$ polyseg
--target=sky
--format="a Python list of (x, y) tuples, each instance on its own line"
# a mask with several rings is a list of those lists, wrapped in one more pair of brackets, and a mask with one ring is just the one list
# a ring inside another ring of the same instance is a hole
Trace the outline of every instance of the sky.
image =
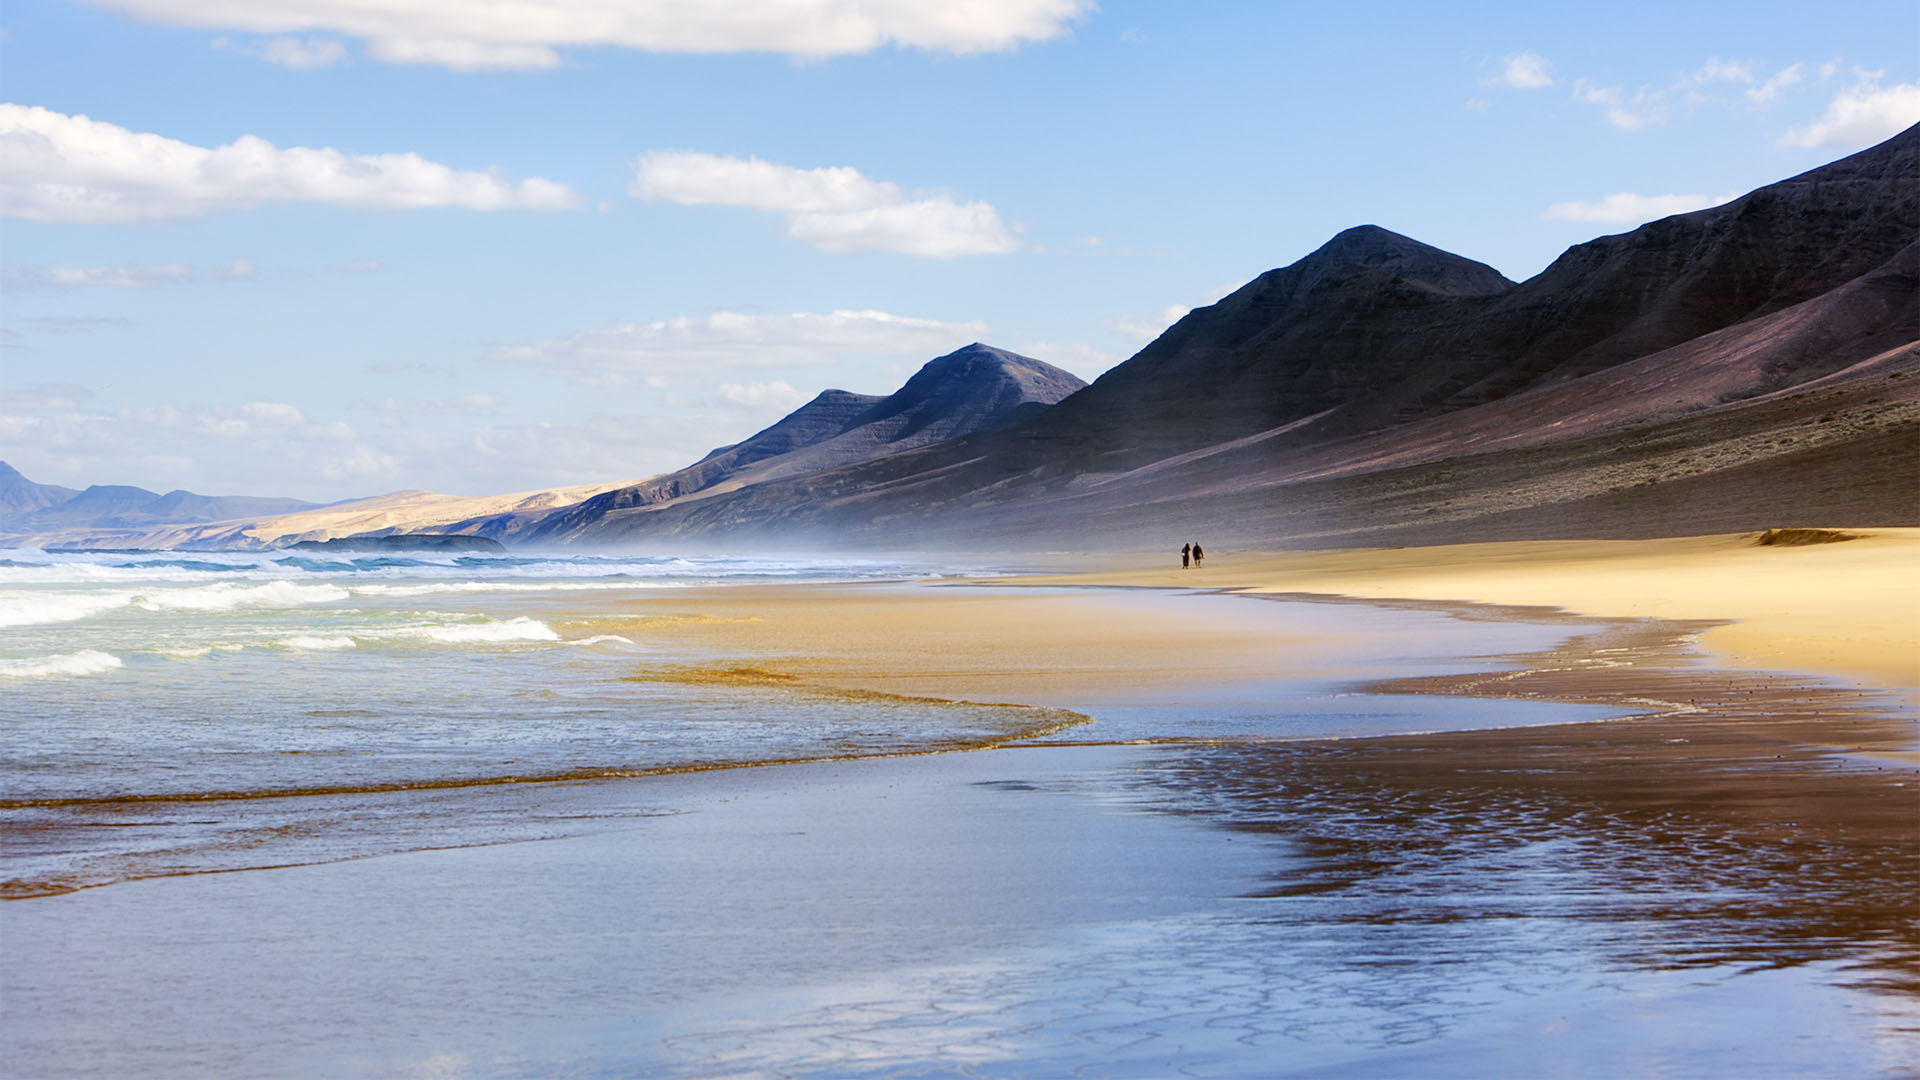
[(1574, 244), (1730, 198), (1869, 146), (1920, 120), (1920, 7), (1898, 3), (1334, 4), (1037, 0), (6, 0), (0, 27), (0, 457), (38, 482), (336, 500), (408, 488), (481, 495), (638, 478), (677, 468), (754, 432), (828, 387), (887, 394), (927, 360), (979, 339), (1095, 379), (1181, 316), (1357, 224), (1374, 223), (1527, 279)]

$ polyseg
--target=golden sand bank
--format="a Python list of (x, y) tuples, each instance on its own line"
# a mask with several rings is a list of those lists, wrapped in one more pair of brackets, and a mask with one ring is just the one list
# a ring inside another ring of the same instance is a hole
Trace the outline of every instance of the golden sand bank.
[(1920, 688), (1920, 528), (1844, 530), (1845, 541), (1796, 543), (1824, 538), (1788, 533), (1785, 543), (1763, 544), (1759, 533), (1622, 541), (1535, 541), (1316, 552), (1210, 551), (1201, 568), (1181, 570), (1177, 553), (1149, 556), (1161, 564), (1149, 569), (1110, 559), (1091, 572), (1019, 579), (1026, 583), (1227, 589), (1270, 594), (1297, 593), (1552, 607), (1592, 616), (1725, 621), (1703, 633), (1699, 642), (1724, 665), (1750, 669), (1813, 671), (1881, 687)]

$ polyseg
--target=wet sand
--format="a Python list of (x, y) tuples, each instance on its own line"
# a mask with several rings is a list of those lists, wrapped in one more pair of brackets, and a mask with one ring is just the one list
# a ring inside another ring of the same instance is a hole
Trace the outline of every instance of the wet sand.
[[(1913, 706), (1897, 692), (1706, 663), (1693, 638), (1721, 624), (1439, 604), (1443, 611), (1531, 643), (1476, 661), (1342, 662), (1365, 645), (1390, 656), (1406, 643), (1326, 602), (1328, 635), (1267, 618), (1257, 597), (956, 587), (752, 590), (656, 599), (580, 617), (682, 636), (707, 654), (701, 677), (1084, 708), (1095, 723), (992, 750), (513, 789), (553, 838), (266, 871), (155, 879), (0, 905), (9, 947), (4, 1057), (38, 1074), (902, 1076), (1646, 1075), (1920, 1075), (1920, 807)], [(1532, 711), (1526, 726), (1378, 738), (1284, 741), (1227, 721), (1272, 686), (1319, 679), (1350, 683), (1366, 702), (1487, 700), (1488, 717)], [(1143, 745), (1098, 745), (1189, 714), (1206, 721)], [(1561, 701), (1589, 704), (1577, 723), (1550, 723)]]

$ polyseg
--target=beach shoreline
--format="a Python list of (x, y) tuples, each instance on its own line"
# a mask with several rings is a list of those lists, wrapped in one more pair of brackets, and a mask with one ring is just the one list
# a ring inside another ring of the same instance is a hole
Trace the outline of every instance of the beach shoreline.
[[(6, 978), (8, 1056), (51, 1076), (113, 1070), (188, 1076), (218, 1061), (244, 1073), (512, 1076), (558, 1071), (686, 1076), (891, 1076), (944, 1068), (1007, 1077), (1052, 1069), (1131, 1074), (1175, 1067), (1218, 1078), (1336, 1072), (1483, 1075), (1489, 1061), (1533, 1069), (1550, 1050), (1559, 1075), (1846, 1066), (1861, 1075), (1910, 1073), (1920, 990), (1915, 714), (1901, 690), (1727, 664), (1697, 645), (1722, 619), (1578, 614), (1545, 606), (1299, 594), (1292, 579), (1234, 580), (1218, 557), (1205, 576), (1141, 572), (975, 584), (742, 586), (570, 607), (569, 635), (649, 628), (699, 664), (633, 670), (637, 678), (714, 679), (828, 694), (876, 694), (1083, 711), (1093, 723), (987, 749), (431, 793), (445, 811), (514, 820), (494, 842), (437, 851), (420, 846), (304, 865), (150, 878), (0, 904), (22, 960)], [(1315, 722), (1353, 724), (1340, 737), (1294, 737), (1272, 725), (1297, 699), (1335, 710)], [(1424, 703), (1448, 703), (1447, 730), (1407, 731)], [(248, 926), (212, 932), (201, 914), (240, 904)], [(1755, 1013), (1771, 1017), (1769, 1033), (1745, 1034)], [(1309, 696), (1265, 702), (1287, 685)]]

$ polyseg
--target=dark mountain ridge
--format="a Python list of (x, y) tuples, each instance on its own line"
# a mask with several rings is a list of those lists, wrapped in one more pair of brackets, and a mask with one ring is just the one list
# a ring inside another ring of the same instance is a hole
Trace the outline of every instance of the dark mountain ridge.
[(596, 496), (579, 504), (538, 515), (508, 515), (457, 524), (450, 529), (527, 542), (564, 538), (611, 517), (623, 517), (687, 499), (697, 499), (793, 475), (822, 471), (987, 430), (1031, 408), (1049, 406), (1085, 386), (1075, 375), (1038, 360), (976, 342), (928, 362), (892, 395), (874, 396), (829, 389), (781, 420), (741, 442), (716, 449), (688, 468)]
[[(1345, 511), (1327, 510), (1313, 528), (1329, 535), (1383, 528), (1405, 505), (1364, 494), (1368, 476), (1475, 453), (1552, 459), (1487, 432), (1522, 430), (1547, 447), (1565, 430), (1595, 431), (1600, 442), (1656, 427), (1682, 442), (1711, 429), (1719, 447), (1748, 437), (1717, 427), (1716, 412), (1843, 373), (1874, 356), (1897, 368), (1916, 337), (1913, 240), (1920, 231), (1920, 126), (1878, 146), (1711, 209), (1672, 217), (1574, 247), (1540, 274), (1516, 286), (1488, 267), (1370, 225), (1346, 231), (1301, 261), (1263, 275), (1213, 306), (1193, 311), (1137, 355), (1050, 409), (950, 442), (766, 481), (630, 522), (603, 521), (557, 538), (597, 543), (679, 535), (899, 534), (905, 530), (1063, 533), (1092, 523), (1194, 514), (1180, 492), (1199, 490), (1287, 535), (1301, 532), (1272, 506), (1318, 475), (1315, 499), (1354, 503)], [(1897, 444), (1914, 383), (1891, 381), (1844, 399), (1879, 416), (1875, 446)], [(1920, 517), (1920, 499), (1903, 494), (1899, 470), (1878, 470), (1857, 496), (1864, 517)], [(1637, 484), (1686, 483), (1697, 494), (1715, 489), (1685, 457)], [(1744, 414), (1800, 433), (1809, 419), (1785, 406)], [(1593, 468), (1563, 496), (1607, 490), (1609, 471)], [(1736, 456), (1752, 476), (1766, 457), (1755, 435)], [(1552, 485), (1528, 480), (1521, 502), (1550, 506)], [(1480, 429), (1485, 446), (1456, 441), (1449, 426)], [(1607, 394), (1623, 394), (1638, 404), (1608, 411)], [(1608, 374), (1651, 357), (1639, 375)], [(1564, 396), (1526, 397), (1561, 385)], [(1441, 503), (1418, 512), (1453, 515)]]

